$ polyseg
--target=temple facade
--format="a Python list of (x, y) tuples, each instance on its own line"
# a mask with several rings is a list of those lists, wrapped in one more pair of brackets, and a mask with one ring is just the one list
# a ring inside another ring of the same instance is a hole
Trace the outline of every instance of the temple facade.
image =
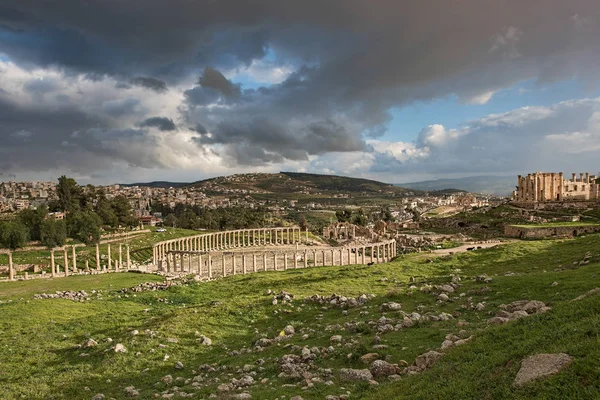
[(538, 172), (525, 176), (518, 175), (517, 190), (513, 192), (513, 199), (519, 202), (540, 203), (562, 201), (587, 201), (600, 199), (600, 181), (596, 175), (591, 175), (588, 173), (580, 173), (579, 178), (574, 172), (571, 179), (566, 179), (562, 172), (556, 173), (549, 173)]

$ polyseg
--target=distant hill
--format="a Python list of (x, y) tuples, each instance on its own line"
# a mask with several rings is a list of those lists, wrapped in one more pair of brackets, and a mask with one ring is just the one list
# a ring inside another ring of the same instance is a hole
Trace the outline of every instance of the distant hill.
[(282, 172), (278, 173), (260, 173), (238, 174), (229, 176), (212, 178), (192, 183), (190, 186), (198, 188), (207, 192), (234, 192), (289, 193), (317, 194), (354, 193), (380, 193), (390, 195), (401, 195), (413, 192), (404, 188), (393, 185), (372, 180), (339, 176), (289, 172)]
[(143, 187), (160, 188), (168, 188), (172, 187), (174, 188), (183, 187), (189, 185), (189, 183), (178, 182), (158, 181), (152, 181), (154, 182), (142, 183), (120, 184), (120, 186), (130, 187), (135, 186)]
[(456, 189), (476, 193), (487, 193), (502, 196), (508, 196), (513, 191), (516, 184), (516, 176), (474, 176), (470, 177), (451, 179), (441, 179), (417, 182), (396, 184), (399, 186), (416, 190), (433, 191), (437, 191), (447, 189)]

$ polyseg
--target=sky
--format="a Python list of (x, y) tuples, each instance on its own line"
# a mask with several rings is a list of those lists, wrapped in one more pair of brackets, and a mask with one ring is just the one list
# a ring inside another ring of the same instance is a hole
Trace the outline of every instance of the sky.
[(437, 0), (219, 0), (85, 0), (2, 0), (0, 7), (0, 180), (54, 180), (64, 173), (82, 183), (105, 184), (165, 180), (185, 182), (234, 173), (294, 171), (362, 177), (393, 183), (481, 175), (515, 175), (541, 171), (598, 173), (600, 166), (600, 5), (597, 0), (463, 0), (459, 1)]

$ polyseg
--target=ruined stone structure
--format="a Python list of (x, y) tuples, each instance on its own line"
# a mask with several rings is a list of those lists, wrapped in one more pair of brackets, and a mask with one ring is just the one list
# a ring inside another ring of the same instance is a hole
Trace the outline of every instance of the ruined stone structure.
[(587, 173), (580, 173), (579, 179), (574, 172), (570, 180), (563, 177), (563, 173), (547, 173), (538, 172), (524, 176), (518, 175), (518, 181), (517, 190), (513, 192), (513, 200), (523, 203), (543, 203), (548, 202), (583, 201), (600, 200), (600, 183), (597, 184), (598, 176)]
[(323, 237), (330, 239), (341, 239), (350, 240), (356, 238), (356, 225), (348, 223), (335, 223), (323, 228)]
[[(396, 256), (396, 245), (394, 240), (387, 240), (376, 243), (362, 244), (331, 248), (319, 248), (299, 247), (304, 237), (308, 243), (308, 232), (302, 232), (299, 227), (279, 228), (250, 229), (220, 232), (175, 239), (158, 243), (153, 246), (153, 260), (155, 268), (160, 272), (179, 273), (193, 273), (207, 279), (254, 272), (283, 270), (313, 266), (328, 266), (387, 262)], [(275, 246), (272, 248), (263, 248), (271, 245)], [(257, 250), (257, 246), (263, 247)]]
[(554, 237), (569, 238), (575, 237), (580, 235), (600, 232), (600, 225), (563, 226), (549, 226), (545, 227), (541, 226), (537, 227), (530, 227), (514, 225), (506, 225), (504, 231), (505, 235), (509, 237), (514, 237), (524, 239), (537, 239)]
[[(67, 277), (73, 274), (97, 274), (101, 273), (126, 271), (132, 268), (130, 253), (130, 247), (128, 244), (118, 243), (118, 258), (113, 260), (111, 256), (111, 248), (109, 243), (107, 246), (106, 264), (101, 267), (101, 259), (99, 245), (96, 245), (96, 269), (90, 269), (88, 260), (86, 260), (84, 268), (78, 267), (76, 249), (80, 245), (68, 246), (50, 249), (50, 273), (48, 274), (44, 271), (40, 274), (34, 274), (30, 275), (26, 271), (20, 279), (50, 278), (61, 277)], [(22, 271), (13, 263), (12, 252), (7, 251), (8, 261), (8, 280), (13, 281), (17, 279), (16, 272)], [(69, 258), (69, 254), (68, 247), (71, 247), (71, 258)], [(123, 255), (125, 255), (125, 262), (123, 259)], [(122, 248), (125, 247), (125, 254)], [(59, 263), (62, 257), (62, 264)]]

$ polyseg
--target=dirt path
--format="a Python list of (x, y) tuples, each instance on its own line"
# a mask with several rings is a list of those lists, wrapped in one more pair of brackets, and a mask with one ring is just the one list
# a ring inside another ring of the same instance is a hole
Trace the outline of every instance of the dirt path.
[(459, 253), (469, 251), (468, 249), (472, 248), (476, 251), (479, 247), (484, 248), (489, 248), (508, 243), (509, 242), (501, 242), (497, 242), (479, 243), (466, 244), (458, 247), (447, 249), (443, 249), (433, 250), (432, 253), (442, 256), (447, 255)]

